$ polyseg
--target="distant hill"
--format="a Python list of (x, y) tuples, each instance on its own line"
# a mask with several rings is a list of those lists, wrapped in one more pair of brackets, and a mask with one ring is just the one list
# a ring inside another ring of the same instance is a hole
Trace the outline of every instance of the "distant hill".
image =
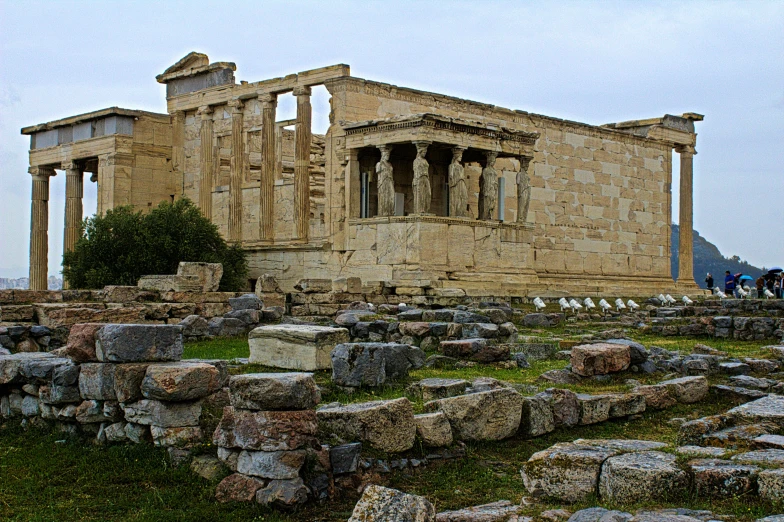
[[(717, 285), (723, 284), (725, 270), (729, 270), (733, 274), (740, 272), (756, 278), (767, 271), (766, 267), (756, 267), (741, 259), (736, 254), (728, 258), (723, 256), (717, 247), (701, 236), (695, 229), (693, 233), (694, 253), (694, 274), (696, 282), (703, 288), (707, 287), (704, 280), (708, 271), (712, 274)], [(677, 278), (678, 268), (679, 236), (679, 228), (678, 224), (672, 224), (671, 255), (671, 266), (672, 274)]]

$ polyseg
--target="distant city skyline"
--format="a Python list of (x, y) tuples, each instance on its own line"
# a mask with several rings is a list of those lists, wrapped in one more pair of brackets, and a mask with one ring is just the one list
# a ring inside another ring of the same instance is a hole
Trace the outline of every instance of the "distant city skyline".
[[(211, 60), (237, 63), (237, 80), (254, 81), (335, 63), (348, 63), (356, 76), (596, 125), (693, 111), (706, 116), (697, 126), (694, 190), (694, 228), (727, 256), (736, 255), (759, 267), (784, 264), (784, 241), (780, 241), (784, 195), (784, 150), (779, 143), (784, 130), (784, 2), (612, 2), (524, 3), (508, 1), (311, 2), (213, 3), (104, 2), (16, 2), (0, 0), (0, 111), (0, 193), (4, 197), (0, 229), (0, 277), (25, 277), (28, 270), (31, 177), (27, 173), (28, 138), (19, 134), (21, 127), (112, 106), (166, 113), (165, 90), (153, 78), (191, 50), (207, 53)], [(63, 240), (64, 174), (52, 180), (49, 213), (49, 274), (59, 276)], [(329, 99), (323, 90), (314, 94), (314, 132), (326, 131)], [(96, 212), (96, 187), (85, 182), (84, 216)], [(64, 27), (90, 27), (90, 32), (64, 42)], [(673, 182), (673, 219), (677, 222), (678, 183), (676, 155)], [(280, 120), (294, 112), (293, 99), (281, 97)], [(121, 26), (103, 21), (122, 20)]]

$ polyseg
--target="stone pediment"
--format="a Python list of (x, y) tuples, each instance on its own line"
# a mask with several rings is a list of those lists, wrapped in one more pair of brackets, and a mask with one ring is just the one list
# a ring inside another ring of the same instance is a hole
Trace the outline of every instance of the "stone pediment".
[(236, 65), (232, 62), (217, 62), (210, 64), (208, 56), (206, 54), (195, 52), (191, 52), (174, 64), (168, 68), (161, 74), (155, 77), (159, 83), (168, 83), (173, 80), (198, 75), (215, 71), (225, 70), (236, 71)]
[(163, 75), (172, 74), (170, 73), (179, 72), (209, 65), (209, 59), (206, 54), (195, 52), (191, 52), (164, 71)]

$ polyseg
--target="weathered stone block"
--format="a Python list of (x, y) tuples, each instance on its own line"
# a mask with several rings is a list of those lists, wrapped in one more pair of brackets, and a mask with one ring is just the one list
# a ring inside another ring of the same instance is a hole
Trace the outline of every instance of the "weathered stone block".
[(438, 399), (460, 395), (464, 393), (469, 384), (466, 380), (460, 379), (426, 378), (411, 386), (413, 387), (421, 397), (422, 402), (427, 402)]
[(544, 392), (531, 397), (523, 397), (520, 429), (520, 433), (525, 437), (534, 437), (546, 434), (551, 432), (555, 429), (555, 425), (553, 407), (553, 396)]
[(624, 417), (641, 413), (645, 411), (646, 405), (645, 396), (640, 393), (633, 392), (630, 393), (611, 396), (609, 413), (609, 418), (615, 418)]
[(114, 389), (117, 400), (122, 403), (135, 401), (142, 398), (141, 386), (146, 374), (148, 363), (126, 363), (124, 364), (116, 364), (114, 374)]
[(503, 388), (489, 391), (436, 400), (425, 404), (426, 411), (442, 411), (448, 419), (452, 428), (453, 435), (456, 440), (500, 440), (510, 437), (515, 434), (520, 426), (523, 397), (513, 389)]
[(151, 426), (150, 429), (153, 442), (155, 446), (174, 447), (189, 447), (203, 442), (203, 434), (201, 428), (197, 426), (173, 427), (169, 427)]
[(106, 400), (117, 400), (114, 380), (116, 365), (109, 363), (82, 363), (78, 381), (81, 397), (85, 399)]
[(510, 356), (510, 349), (509, 345), (502, 345), (494, 344), (483, 338), (473, 338), (469, 339), (440, 341), (440, 350), (444, 355), (452, 357), (486, 363), (509, 360)]
[(220, 376), (217, 368), (209, 364), (194, 362), (176, 362), (170, 363), (149, 364), (141, 385), (141, 393), (145, 398), (166, 401), (185, 401), (199, 399), (212, 393), (221, 388)]
[(601, 344), (583, 345), (573, 347), (571, 351), (571, 359), (572, 371), (581, 376), (605, 375), (611, 373), (622, 371), (628, 369), (631, 361), (630, 350), (629, 346), (616, 344), (600, 343)]
[(647, 451), (640, 453), (632, 453), (610, 457), (603, 463), (599, 483), (599, 493), (601, 498), (606, 501), (624, 504), (665, 498), (669, 495), (688, 489), (689, 479), (687, 473), (679, 468), (676, 463), (676, 456), (660, 452)]
[(293, 451), (275, 451), (271, 452), (261, 451), (251, 451), (243, 450), (239, 455), (237, 465), (237, 471), (244, 474), (254, 476), (270, 479), (293, 479), (299, 477), (299, 471), (305, 461), (306, 452), (301, 450)]
[(405, 451), (413, 446), (416, 433), (416, 426), (411, 403), (405, 397), (393, 400), (359, 403), (342, 406), (327, 406), (316, 411), (320, 431), (326, 436), (333, 434), (346, 440), (366, 442), (378, 450), (393, 453)]
[(634, 392), (642, 394), (645, 398), (646, 404), (646, 408), (657, 409), (665, 409), (673, 406), (677, 403), (677, 399), (670, 392), (669, 386), (659, 383), (661, 384), (651, 385), (639, 386), (634, 389)]
[(263, 488), (257, 491), (255, 499), (258, 504), (265, 505), (273, 505), (285, 509), (289, 509), (297, 505), (306, 502), (309, 494), (311, 490), (306, 486), (302, 478), (298, 477), (297, 478), (285, 480), (272, 480)]
[(235, 473), (223, 479), (216, 488), (216, 500), (223, 503), (228, 502), (251, 502), (255, 500), (257, 491), (261, 489), (265, 486), (266, 482), (254, 477), (244, 475), (240, 473)]
[(307, 371), (331, 368), (330, 352), (336, 345), (349, 342), (349, 334), (347, 329), (318, 326), (281, 324), (264, 326), (252, 330), (249, 335), (250, 353), (250, 362), (274, 367)]
[(361, 453), (362, 443), (350, 443), (332, 447), (329, 450), (330, 463), (332, 472), (337, 475), (356, 472), (358, 467)]
[(570, 390), (558, 388), (548, 388), (545, 393), (551, 396), (553, 407), (553, 419), (555, 428), (566, 427), (572, 427), (579, 424), (580, 416), (580, 403), (577, 398), (577, 394)]
[(180, 262), (178, 268), (177, 274), (183, 276), (197, 276), (202, 292), (217, 292), (219, 288), (219, 284), (223, 274), (223, 267), (221, 263), (189, 262)]
[(231, 403), (236, 408), (256, 410), (292, 410), (309, 409), (315, 407), (320, 401), (320, 392), (311, 373), (257, 373), (232, 376), (229, 381)]
[(181, 357), (183, 352), (182, 335), (182, 327), (175, 325), (108, 324), (99, 329), (96, 335), (96, 354), (98, 359), (103, 362), (178, 361)]
[(216, 445), (226, 448), (236, 448), (261, 451), (275, 451), (299, 449), (307, 446), (314, 442), (317, 429), (316, 413), (312, 410), (292, 411), (254, 411), (225, 407), (223, 411), (223, 415), (213, 435), (213, 440)]
[(391, 521), (402, 522), (435, 522), (436, 516), (434, 507), (425, 498), (400, 492), (396, 490), (370, 484), (366, 489), (354, 509), (351, 517), (347, 522)]
[(593, 424), (605, 421), (609, 419), (609, 412), (612, 398), (608, 395), (599, 395), (577, 394), (577, 397), (580, 410), (580, 425), (586, 425)]
[(769, 422), (784, 428), (784, 396), (778, 395), (769, 395), (769, 396), (738, 406), (728, 411), (727, 415), (736, 419), (742, 423), (752, 423)]
[(166, 428), (170, 427), (197, 426), (201, 415), (201, 406), (199, 402), (186, 402), (176, 403), (164, 402), (156, 400), (143, 399), (136, 402), (124, 405), (125, 417), (128, 422), (145, 425), (152, 425)]
[(342, 386), (356, 387), (363, 386), (380, 386), (388, 382), (398, 381), (408, 378), (408, 370), (419, 368), (424, 365), (425, 355), (421, 349), (404, 344), (390, 343), (347, 343), (338, 345), (331, 351), (332, 367), (333, 371), (332, 378), (335, 383)]
[(661, 382), (659, 385), (666, 386), (670, 394), (680, 403), (688, 404), (698, 402), (704, 399), (708, 396), (709, 386), (707, 379), (703, 376), (693, 376), (689, 377), (684, 377)]
[(453, 437), (451, 427), (447, 418), (442, 412), (415, 415), (415, 419), (417, 427), (417, 433), (422, 441), (426, 446), (439, 447), (451, 445), (453, 441)]
[(738, 464), (728, 460), (710, 459), (699, 459), (688, 462), (688, 466), (694, 478), (694, 485), (695, 493), (701, 497), (720, 498), (735, 497), (746, 494), (753, 494), (756, 489), (759, 468), (755, 466)]
[(784, 469), (768, 469), (760, 472), (758, 478), (759, 497), (770, 502), (781, 502), (784, 498)]

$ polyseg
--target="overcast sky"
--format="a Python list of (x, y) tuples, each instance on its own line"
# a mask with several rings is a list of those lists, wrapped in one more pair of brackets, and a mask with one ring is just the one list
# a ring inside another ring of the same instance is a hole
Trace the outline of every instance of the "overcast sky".
[[(246, 2), (40, 2), (0, 0), (0, 277), (27, 276), (31, 182), (27, 172), (29, 139), (19, 133), (21, 127), (112, 106), (166, 112), (164, 89), (154, 77), (190, 51), (206, 52), (212, 61), (234, 61), (237, 65), (236, 80), (256, 81), (335, 63), (351, 64), (351, 75), (594, 124), (693, 112), (705, 114), (705, 121), (697, 124), (694, 191), (694, 227), (726, 255), (736, 254), (757, 265), (784, 265), (784, 2), (575, 2), (411, 1)], [(61, 172), (51, 182), (49, 274), (59, 274), (63, 240), (64, 176)], [(326, 130), (326, 99), (315, 99), (314, 130)], [(85, 181), (85, 216), (96, 212), (95, 185)], [(677, 176), (672, 208), (677, 222)], [(281, 103), (281, 119), (294, 107)]]

